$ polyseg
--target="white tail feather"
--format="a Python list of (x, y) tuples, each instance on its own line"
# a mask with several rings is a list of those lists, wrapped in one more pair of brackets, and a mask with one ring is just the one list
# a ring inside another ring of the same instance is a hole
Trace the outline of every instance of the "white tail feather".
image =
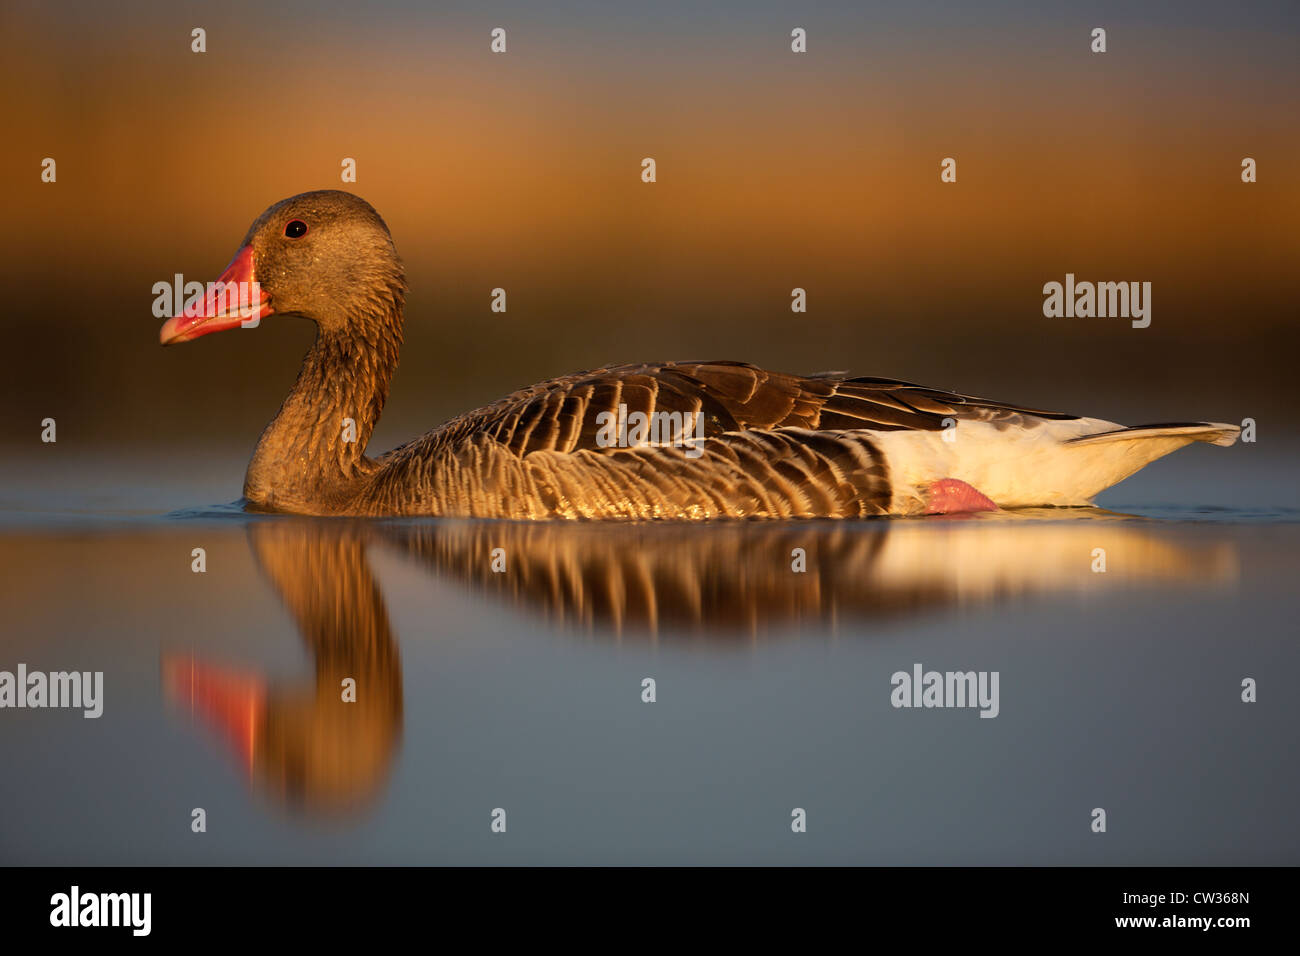
[(1031, 426), (1004, 426), (976, 420), (960, 420), (951, 433), (909, 431), (877, 432), (871, 437), (888, 462), (893, 489), (892, 514), (915, 514), (925, 510), (931, 484), (951, 477), (969, 483), (1001, 507), (1085, 506), (1101, 491), (1121, 481), (1153, 461), (1195, 441), (1231, 446), (1240, 434), (1237, 426), (1219, 423), (1199, 423), (1127, 428), (1102, 419), (1039, 420)]

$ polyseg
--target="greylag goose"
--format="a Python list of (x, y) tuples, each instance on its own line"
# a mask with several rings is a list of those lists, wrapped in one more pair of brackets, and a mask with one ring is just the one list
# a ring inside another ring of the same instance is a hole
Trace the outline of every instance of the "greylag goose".
[[(366, 457), (367, 444), (384, 406), (402, 340), (405, 275), (388, 229), (372, 206), (348, 192), (324, 190), (300, 194), (272, 205), (254, 221), (224, 273), (159, 330), (162, 345), (180, 343), (277, 314), (301, 315), (317, 323), (318, 333), (289, 396), (260, 438), (245, 477), (244, 494), (249, 509), (325, 515), (671, 519), (856, 517), (927, 514), (1042, 506), (1079, 506), (1154, 460), (1196, 440), (1230, 446), (1240, 431), (1235, 425), (1206, 422), (1131, 426), (980, 399), (894, 380), (830, 373), (799, 377), (726, 360), (613, 366), (541, 382), (458, 418), (376, 458)], [(236, 307), (236, 289), (250, 292)]]

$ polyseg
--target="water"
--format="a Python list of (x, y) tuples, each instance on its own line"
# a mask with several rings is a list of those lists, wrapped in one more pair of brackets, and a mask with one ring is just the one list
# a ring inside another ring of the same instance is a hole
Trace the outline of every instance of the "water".
[[(945, 519), (691, 526), (328, 520), (246, 515), (234, 505), (194, 506), (232, 487), (224, 468), (185, 458), (102, 472), (92, 498), (78, 469), (19, 471), (0, 500), (0, 578), (6, 612), (0, 669), (104, 671), (104, 716), (93, 721), (72, 710), (0, 710), (0, 862), (61, 864), (234, 863), (495, 863), (1246, 864), (1300, 861), (1297, 818), (1295, 580), (1300, 511), (1242, 489), (1134, 485), (1128, 506)], [(981, 720), (976, 709), (899, 709), (891, 706), (892, 674), (924, 669), (999, 672), (999, 716)], [(1258, 681), (1258, 703), (1242, 703), (1242, 679)], [(1090, 832), (1095, 807), (1107, 810), (1107, 833)], [(191, 832), (192, 809), (206, 810), (207, 833)], [(791, 832), (793, 809), (807, 811), (807, 833)], [(1267, 470), (1254, 480), (1285, 486), (1289, 475)], [(490, 831), (495, 808), (506, 810), (506, 833)], [(357, 681), (355, 704), (340, 700), (346, 677)], [(655, 679), (656, 702), (642, 702), (643, 679)], [(206, 572), (193, 572), (194, 548), (205, 549)], [(807, 571), (791, 570), (801, 548)], [(499, 547), (507, 570), (491, 569)]]

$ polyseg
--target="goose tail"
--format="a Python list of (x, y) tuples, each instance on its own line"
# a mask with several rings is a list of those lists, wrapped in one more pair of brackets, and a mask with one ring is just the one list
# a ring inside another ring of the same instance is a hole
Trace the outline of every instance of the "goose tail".
[(1187, 423), (1155, 424), (1124, 427), (1069, 439), (1064, 443), (1070, 445), (1086, 445), (1120, 441), (1139, 441), (1149, 439), (1168, 439), (1205, 442), (1224, 447), (1232, 446), (1237, 440), (1241, 430), (1239, 426), (1222, 423)]
[(1235, 443), (1241, 430), (1236, 425), (1206, 422), (1153, 424), (1126, 427), (1096, 418), (1046, 422), (1033, 428), (1005, 429), (988, 422), (961, 422), (951, 443), (935, 432), (899, 431), (872, 435), (888, 464), (892, 480), (891, 514), (945, 513), (985, 499), (1000, 508), (1088, 505), (1098, 493), (1124, 480), (1153, 461), (1198, 441), (1226, 447)]
[(1056, 455), (1047, 454), (1042, 475), (1051, 483), (1042, 490), (1045, 504), (1089, 503), (1099, 492), (1120, 482), (1152, 462), (1195, 442), (1203, 442), (1221, 446), (1234, 445), (1241, 431), (1237, 426), (1223, 423), (1166, 423), (1124, 427), (1098, 422), (1099, 429), (1061, 440)]

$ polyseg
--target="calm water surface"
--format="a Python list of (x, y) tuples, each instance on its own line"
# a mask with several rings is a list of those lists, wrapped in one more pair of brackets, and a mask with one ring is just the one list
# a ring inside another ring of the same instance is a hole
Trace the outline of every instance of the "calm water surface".
[[(111, 468), (89, 496), (76, 469), (14, 468), (0, 500), (0, 576), (5, 610), (0, 669), (104, 671), (104, 716), (93, 721), (71, 710), (0, 710), (0, 863), (198, 863), (1298, 863), (1296, 569), (1300, 530), (1290, 470), (1263, 469), (1246, 488), (1214, 482), (1168, 488), (1169, 469), (1097, 509), (941, 519), (692, 526), (325, 520), (247, 516), (232, 506), (194, 506), (232, 488), (227, 469), (190, 462)], [(999, 672), (999, 716), (982, 720), (975, 709), (894, 709), (890, 675), (924, 669)], [(1092, 808), (1107, 809), (1107, 833), (1090, 832)], [(1258, 703), (1241, 703), (1241, 681), (1258, 680)], [(790, 832), (794, 807), (807, 810), (807, 833)], [(207, 833), (190, 832), (193, 808), (207, 811)], [(506, 810), (507, 832), (490, 832), (493, 809)], [(340, 700), (346, 678), (357, 681), (356, 703)], [(656, 702), (642, 702), (643, 678), (655, 679)], [(192, 571), (193, 549), (205, 549), (206, 572)], [(799, 548), (808, 570), (791, 570)]]

